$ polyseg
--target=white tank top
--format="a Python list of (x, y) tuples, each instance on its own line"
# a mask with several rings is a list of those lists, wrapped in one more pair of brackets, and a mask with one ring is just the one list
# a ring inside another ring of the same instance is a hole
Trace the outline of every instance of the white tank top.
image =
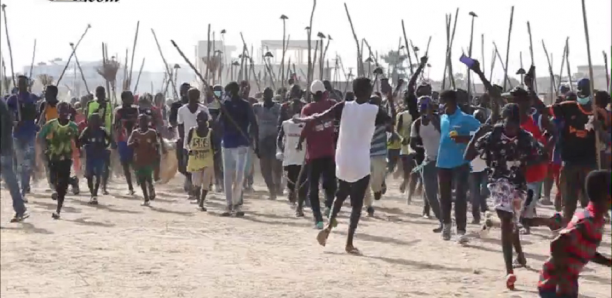
[(354, 101), (345, 102), (342, 112), (339, 130), (339, 134), (336, 153), (336, 174), (337, 178), (350, 183), (355, 182), (365, 177), (370, 174), (370, 154), (371, 142), (375, 128), (375, 121), (379, 110), (378, 106), (368, 103), (359, 104)]

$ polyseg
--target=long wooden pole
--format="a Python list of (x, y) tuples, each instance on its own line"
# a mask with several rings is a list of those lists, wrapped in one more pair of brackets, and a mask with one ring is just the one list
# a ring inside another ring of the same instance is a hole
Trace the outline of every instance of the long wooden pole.
[(569, 58), (570, 47), (569, 46), (569, 39), (570, 38), (566, 39), (566, 47), (567, 49), (565, 59), (566, 59), (566, 63), (568, 78), (571, 92), (572, 91), (574, 90), (572, 76), (570, 63)]
[(559, 94), (560, 88), (562, 81), (563, 71), (565, 64), (566, 58), (565, 60), (567, 49), (567, 45), (564, 47), (561, 66), (559, 73), (559, 81), (556, 86), (555, 93), (556, 96), (560, 95)]
[[(532, 33), (530, 23), (528, 20), (527, 25), (529, 37), (530, 47), (529, 46), (530, 51), (531, 61), (531, 65), (535, 65), (534, 52), (533, 48)], [(534, 80), (533, 84), (536, 92), (537, 94), (538, 92), (537, 75), (534, 75), (533, 80)]]
[[(594, 117), (594, 121), (598, 121), (598, 116), (597, 107), (596, 103), (594, 99), (594, 79), (592, 62), (591, 53), (589, 33), (586, 6), (585, 0), (582, 0), (582, 7), (585, 35), (587, 50), (587, 54), (589, 66), (590, 88), (591, 93), (590, 95), (592, 99), (591, 101), (592, 109)], [(601, 169), (601, 166), (599, 134), (596, 131), (595, 136), (595, 146), (596, 152), (594, 152), (596, 156), (597, 163), (598, 169)]]
[(450, 45), (450, 21), (451, 15), (447, 14), (445, 17), (446, 27), (446, 47), (445, 62), (443, 74), (442, 86), (442, 90), (446, 90), (446, 83), (448, 64), (448, 49)]
[(134, 92), (134, 94), (137, 94), (138, 87), (140, 79), (143, 69), (145, 62), (145, 58), (143, 58), (138, 74), (137, 79), (135, 83)]
[(358, 70), (358, 76), (363, 75), (364, 70), (363, 67), (363, 63), (362, 54), (363, 48), (361, 47), (360, 49), (359, 40), (355, 32), (352, 20), (346, 3), (344, 3), (345, 10), (348, 18), (351, 29), (354, 39), (356, 43), (357, 48), (358, 66), (357, 64)]
[[(309, 102), (311, 101), (311, 97), (310, 86), (312, 81), (313, 69), (312, 48), (312, 28), (314, 16), (315, 11), (317, 2), (313, 0), (313, 6), (311, 12), (309, 25), (307, 31), (308, 54), (308, 63), (307, 76), (306, 81), (307, 79), (307, 84), (306, 101)], [(346, 8), (346, 3), (345, 6)]]
[(33, 85), (32, 80), (32, 76), (33, 68), (35, 60), (36, 50), (37, 45), (37, 41), (35, 38), (34, 42), (32, 58), (28, 76), (28, 85), (29, 83), (28, 89), (30, 93)]
[(452, 52), (456, 30), (458, 17), (459, 15), (459, 8), (456, 9), (456, 10), (453, 28), (451, 38), (450, 46), (448, 51), (448, 55), (447, 59), (449, 60), (449, 72), (452, 85), (454, 89), (456, 89), (456, 85), (453, 72), (452, 61)]
[(283, 33), (282, 50), (282, 54), (280, 66), (281, 90), (282, 89), (284, 88), (285, 80), (285, 66), (284, 68), (285, 62), (285, 56), (287, 48), (286, 41), (286, 17), (281, 16), (281, 20), (282, 18), (283, 28)]
[(175, 98), (179, 99), (180, 98), (180, 94), (178, 93), (177, 88), (175, 83), (172, 79), (172, 72), (166, 60), (163, 55), (163, 53), (157, 38), (155, 31), (151, 27), (151, 31), (155, 40), (158, 51), (161, 57), (163, 62), (170, 81), (173, 87), (174, 94)]
[(56, 83), (56, 86), (59, 86), (61, 80), (66, 71), (69, 66), (71, 60), (76, 50), (87, 33), (88, 31), (91, 27), (92, 26), (88, 24), (85, 31), (84, 32), (76, 44), (73, 51), (72, 52), (67, 61), (65, 66)]
[[(127, 88), (129, 90), (131, 87), (133, 72), (133, 67), (135, 56), (136, 49), (139, 32), (139, 27), (140, 21), (137, 21), (137, 23), (135, 35), (133, 45), (131, 60), (129, 71), (129, 76)], [(134, 94), (136, 94), (135, 91)]]
[(610, 77), (608, 61), (608, 57), (606, 52), (604, 51), (602, 51), (603, 56), (604, 60), (605, 67), (606, 69), (606, 76), (607, 88), (608, 94), (610, 91)]
[[(472, 13), (471, 31), (470, 38), (470, 42), (468, 52), (469, 57), (472, 57), (473, 44), (473, 40), (474, 26), (476, 15)], [(467, 86), (468, 100), (472, 101), (471, 100), (472, 96), (471, 73), (471, 70), (470, 72), (468, 68), (467, 79)]]
[(514, 6), (512, 6), (511, 10), (511, 14), (509, 28), (507, 46), (506, 56), (505, 63), (505, 72), (504, 77), (505, 75), (504, 84), (504, 90), (506, 90), (506, 82), (509, 82), (508, 74), (509, 60), (510, 51), (511, 37), (512, 30), (513, 24), (514, 10)]
[(551, 95), (550, 93), (551, 99), (551, 103), (554, 102), (554, 98), (553, 98), (555, 93), (554, 90), (556, 84), (555, 83), (554, 73), (553, 72), (551, 59), (544, 42), (544, 40), (542, 40), (542, 43), (543, 49), (547, 58), (549, 75), (550, 77), (550, 85), (551, 91), (550, 89)]
[[(493, 42), (496, 55), (499, 60), (501, 65), (504, 72), (505, 73), (507, 73), (507, 66), (505, 65), (499, 52), (495, 42)], [(505, 86), (507, 82), (510, 86), (510, 88), (513, 88), (512, 84), (509, 80), (508, 76), (505, 76), (504, 79), (504, 84)]]
[(208, 81), (209, 75), (211, 73), (210, 69), (211, 63), (210, 55), (211, 51), (211, 25), (209, 22), (208, 26), (207, 41), (207, 48), (206, 67), (206, 71), (204, 75), (205, 79), (207, 79)]
[(403, 34), (404, 42), (407, 53), (408, 60), (410, 65), (409, 66), (411, 77), (414, 73), (413, 66), (410, 54), (410, 48), (409, 46), (405, 28), (404, 22), (403, 18), (402, 21), (401, 21)]
[[(9, 34), (7, 17), (6, 10), (6, 4), (2, 4), (2, 6), (1, 6), (4, 18), (4, 24), (7, 43), (7, 44), (9, 51), (9, 55), (11, 71), (13, 86), (17, 87), (16, 79), (15, 76), (13, 59), (12, 50)], [(18, 118), (19, 122), (21, 118), (20, 113), (20, 108), (18, 107)]]
[(78, 68), (81, 75), (81, 79), (82, 79), (87, 93), (88, 95), (91, 94), (90, 90), (86, 81), (86, 79), (83, 72), (77, 56), (76, 51), (74, 51), (74, 44), (70, 43), (71, 48), (73, 49), (74, 53), (75, 62)]

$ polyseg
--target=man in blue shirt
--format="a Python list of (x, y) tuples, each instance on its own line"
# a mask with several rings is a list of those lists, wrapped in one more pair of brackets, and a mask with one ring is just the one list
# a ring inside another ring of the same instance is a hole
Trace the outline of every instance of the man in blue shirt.
[(444, 240), (450, 240), (451, 236), (451, 227), (452, 191), (453, 185), (455, 189), (455, 216), (457, 228), (457, 233), (459, 236), (459, 242), (463, 242), (468, 239), (465, 237), (467, 216), (467, 205), (466, 196), (468, 185), (468, 179), (470, 172), (470, 162), (465, 160), (463, 156), (471, 137), (481, 124), (474, 116), (465, 113), (460, 110), (457, 104), (457, 91), (449, 90), (443, 92), (440, 97), (443, 113), (440, 120), (440, 126), (441, 136), (437, 162), (438, 174), (438, 181), (440, 189), (440, 201), (443, 224), (442, 236)]
[(27, 91), (28, 87), (28, 78), (24, 76), (18, 76), (18, 92), (7, 99), (7, 103), (9, 110), (13, 113), (14, 117), (17, 121), (13, 130), (13, 134), (14, 142), (13, 146), (16, 153), (17, 161), (21, 167), (21, 193), (23, 197), (30, 189), (30, 180), (35, 160), (35, 141), (38, 128), (36, 124), (37, 114), (37, 98)]
[[(251, 104), (240, 96), (240, 86), (235, 82), (231, 82), (225, 87), (225, 91), (230, 99), (224, 101), (221, 110), (218, 120), (222, 126), (222, 154), (224, 174), (224, 187), (227, 205), (226, 209), (221, 216), (229, 216), (233, 213), (237, 216), (243, 216), (245, 212), (241, 211), (243, 185), (247, 163), (247, 157), (251, 143), (251, 139), (258, 140), (258, 125)], [(258, 154), (257, 142), (253, 142), (253, 147), (257, 156)]]
[(11, 195), (13, 202), (13, 208), (16, 214), (10, 222), (19, 222), (28, 217), (21, 193), (20, 194), (19, 185), (13, 167), (13, 139), (11, 135), (13, 127), (13, 117), (4, 101), (0, 100), (0, 156), (1, 174)]

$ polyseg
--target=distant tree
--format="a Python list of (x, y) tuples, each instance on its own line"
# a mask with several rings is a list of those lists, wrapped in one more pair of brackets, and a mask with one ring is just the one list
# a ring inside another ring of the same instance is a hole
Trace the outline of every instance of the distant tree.
[(389, 51), (387, 54), (383, 54), (381, 57), (384, 62), (388, 64), (388, 68), (390, 71), (390, 78), (395, 84), (400, 79), (406, 80), (407, 77), (406, 68), (404, 65), (405, 60), (407, 59), (406, 55), (402, 55), (397, 51)]

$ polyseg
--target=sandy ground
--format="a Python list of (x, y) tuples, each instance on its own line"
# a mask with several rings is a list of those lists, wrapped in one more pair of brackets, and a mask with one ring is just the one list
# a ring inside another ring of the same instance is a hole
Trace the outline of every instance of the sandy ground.
[[(473, 298), (512, 297), (536, 297), (537, 272), (548, 254), (550, 233), (543, 229), (535, 229), (532, 235), (522, 237), (530, 268), (517, 270), (517, 291), (505, 290), (503, 263), (498, 230), (492, 230), (488, 239), (473, 238), (467, 246), (441, 240), (440, 235), (431, 232), (436, 222), (421, 217), (421, 201), (417, 198), (409, 207), (397, 190), (397, 181), (391, 181), (389, 194), (379, 202), (375, 218), (362, 218), (356, 237), (356, 246), (363, 252), (364, 256), (350, 256), (344, 252), (349, 206), (343, 210), (338, 229), (333, 232), (325, 249), (317, 244), (310, 212), (303, 218), (295, 218), (284, 197), (272, 202), (265, 199), (261, 180), (256, 183), (257, 193), (245, 198), (245, 218), (223, 218), (219, 216), (224, 200), (222, 195), (213, 193), (209, 200), (209, 213), (198, 212), (183, 193), (180, 180), (176, 179), (168, 185), (158, 185), (158, 198), (150, 208), (140, 206), (141, 200), (124, 195), (128, 187), (117, 182), (110, 188), (111, 196), (100, 196), (100, 206), (88, 206), (85, 182), (81, 182), (83, 194), (67, 197), (62, 220), (56, 221), (50, 218), (56, 204), (42, 187), (35, 188), (30, 198), (31, 217), (23, 224), (8, 224), (12, 214), (11, 201), (6, 189), (2, 189), (1, 216), (1, 294), (2, 298), (35, 297), (322, 297), (469, 297)], [(611, 297), (611, 270), (591, 263), (580, 279), (582, 297), (599, 298)], [(609, 256), (611, 251), (610, 229), (608, 225), (601, 251)], [(540, 213), (551, 213), (549, 209), (542, 207)], [(478, 226), (469, 226), (475, 232)]]

